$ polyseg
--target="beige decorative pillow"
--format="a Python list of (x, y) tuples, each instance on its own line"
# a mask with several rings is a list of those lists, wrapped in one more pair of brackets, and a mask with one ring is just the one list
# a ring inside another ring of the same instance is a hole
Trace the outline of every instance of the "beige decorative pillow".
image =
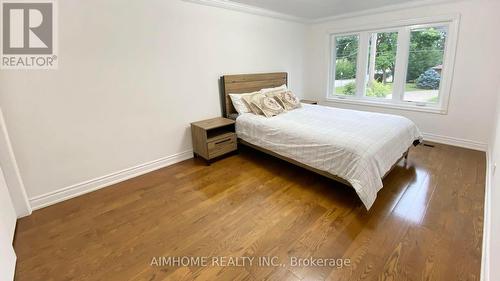
[(286, 110), (285, 106), (281, 98), (281, 94), (285, 92), (283, 91), (275, 91), (273, 92), (269, 92), (265, 94), (266, 96), (274, 99), (279, 103), (282, 108)]
[(296, 96), (290, 91), (284, 91), (286, 92), (281, 92), (279, 95), (285, 109), (286, 110), (291, 110), (302, 107), (301, 106), (301, 104), (299, 98)]
[(244, 101), (244, 97), (247, 97), (257, 93), (260, 93), (258, 92), (253, 92), (253, 93), (233, 94), (229, 94), (230, 97), (233, 105), (236, 110), (238, 113), (239, 114), (247, 113), (251, 112), (251, 110), (248, 105)]
[(284, 110), (281, 106), (275, 99), (271, 97), (267, 97), (267, 96), (261, 93), (257, 94), (253, 94), (249, 99), (247, 97), (247, 102), (249, 101), (252, 106), (252, 108), (256, 108), (254, 113), (259, 114), (261, 114), (267, 117), (272, 117), (284, 112)]
[(264, 115), (264, 114), (261, 109), (256, 106), (256, 105), (252, 103), (252, 97), (256, 95), (263, 95), (259, 92), (257, 92), (251, 95), (245, 96), (242, 98), (252, 113), (256, 114), (257, 115)]

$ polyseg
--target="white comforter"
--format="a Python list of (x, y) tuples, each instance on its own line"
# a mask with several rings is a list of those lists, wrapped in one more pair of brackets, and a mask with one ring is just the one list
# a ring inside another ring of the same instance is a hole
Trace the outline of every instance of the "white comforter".
[(421, 133), (413, 122), (406, 118), (399, 116), (350, 110), (314, 105), (304, 104), (302, 107), (271, 118), (247, 113), (239, 116), (236, 121), (236, 130), (238, 137), (250, 143), (264, 148), (307, 165), (330, 173), (346, 180), (351, 184), (368, 210), (376, 199), (377, 192), (383, 187), (382, 178), (412, 144), (414, 140), (422, 138)]

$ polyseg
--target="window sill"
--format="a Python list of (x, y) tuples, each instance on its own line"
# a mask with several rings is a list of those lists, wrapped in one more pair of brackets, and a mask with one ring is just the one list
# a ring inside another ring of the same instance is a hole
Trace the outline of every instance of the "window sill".
[(381, 101), (351, 98), (329, 97), (325, 99), (325, 102), (346, 104), (357, 105), (395, 109), (409, 111), (414, 111), (431, 113), (438, 114), (447, 115), (447, 109), (434, 106), (419, 106), (412, 103), (398, 104), (386, 102)]

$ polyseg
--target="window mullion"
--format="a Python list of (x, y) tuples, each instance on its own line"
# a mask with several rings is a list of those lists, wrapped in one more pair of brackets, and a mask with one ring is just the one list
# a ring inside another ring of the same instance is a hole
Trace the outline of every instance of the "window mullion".
[(365, 32), (360, 34), (358, 53), (357, 60), (356, 83), (356, 96), (359, 98), (365, 97), (364, 96), (366, 86), (366, 82), (367, 77), (366, 73), (368, 65), (369, 33)]
[(409, 53), (410, 35), (410, 29), (406, 27), (399, 29), (398, 34), (396, 60), (393, 93), (392, 98), (394, 102), (401, 103), (402, 101), (405, 88), (405, 84)]

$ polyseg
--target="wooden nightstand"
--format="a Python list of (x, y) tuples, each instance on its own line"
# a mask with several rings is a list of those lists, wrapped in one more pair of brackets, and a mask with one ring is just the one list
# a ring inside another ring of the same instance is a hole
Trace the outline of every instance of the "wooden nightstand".
[(237, 140), (235, 130), (235, 120), (219, 117), (215, 118), (191, 123), (191, 127), (193, 146), (194, 155), (201, 157), (209, 163), (212, 159), (237, 150)]
[(318, 105), (318, 101), (312, 100), (311, 100), (304, 99), (299, 101), (302, 103), (316, 105)]

